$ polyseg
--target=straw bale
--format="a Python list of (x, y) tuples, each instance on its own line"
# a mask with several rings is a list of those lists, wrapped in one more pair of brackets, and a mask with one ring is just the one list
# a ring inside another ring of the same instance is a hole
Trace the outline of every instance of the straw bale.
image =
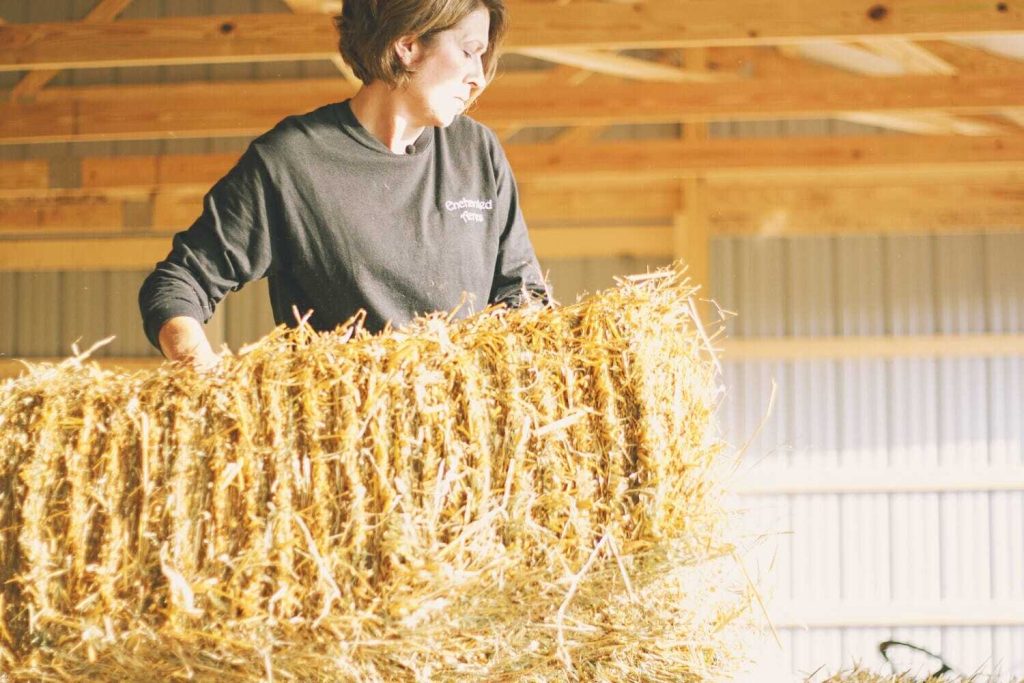
[(724, 449), (712, 416), (721, 392), (714, 354), (689, 302), (695, 291), (676, 270), (637, 278), (570, 306), (491, 310), (456, 323), (440, 314), (418, 320), (405, 329), (369, 336), (355, 320), (331, 333), (280, 329), (204, 376), (170, 363), (154, 371), (118, 375), (80, 358), (40, 367), (0, 387), (0, 661), (15, 680), (493, 680), (718, 680), (732, 671), (752, 593), (737, 576), (715, 471)]

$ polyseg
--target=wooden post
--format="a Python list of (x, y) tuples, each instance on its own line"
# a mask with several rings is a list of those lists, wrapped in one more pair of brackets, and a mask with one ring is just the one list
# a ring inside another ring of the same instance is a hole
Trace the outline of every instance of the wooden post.
[[(710, 235), (704, 191), (705, 183), (703, 175), (685, 178), (681, 183), (681, 197), (682, 209), (673, 219), (673, 259), (682, 260), (688, 265), (688, 273), (693, 283), (701, 287), (696, 301), (697, 311), (704, 322), (709, 321), (709, 306), (702, 300), (711, 299), (709, 273), (710, 249)], [(685, 52), (684, 61), (686, 70), (702, 72), (707, 70), (707, 57), (705, 48), (694, 48)], [(682, 125), (683, 139), (688, 141), (707, 140), (709, 136), (707, 122), (686, 122)]]
[(697, 304), (700, 316), (705, 322), (709, 321), (709, 307), (699, 300), (712, 298), (709, 288), (710, 235), (703, 195), (704, 179), (692, 178), (682, 181), (682, 190), (683, 210), (675, 215), (673, 223), (673, 258), (677, 260), (681, 259), (688, 267), (687, 272), (693, 283), (700, 287)]

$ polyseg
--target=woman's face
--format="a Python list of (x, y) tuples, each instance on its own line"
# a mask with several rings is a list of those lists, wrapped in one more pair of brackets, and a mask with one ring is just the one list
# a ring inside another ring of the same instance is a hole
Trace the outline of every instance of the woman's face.
[(464, 111), (470, 102), (486, 84), (481, 58), (488, 48), (489, 12), (483, 7), (479, 7), (452, 28), (435, 35), (429, 46), (417, 41), (398, 48), (400, 56), (413, 72), (403, 92), (409, 97), (412, 110), (410, 113), (418, 125), (431, 126), (448, 126), (456, 116)]

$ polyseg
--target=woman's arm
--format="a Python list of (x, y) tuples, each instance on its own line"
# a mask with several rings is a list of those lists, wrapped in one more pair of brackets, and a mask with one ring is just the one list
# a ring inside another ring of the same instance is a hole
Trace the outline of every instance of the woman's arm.
[(180, 361), (188, 363), (198, 370), (207, 370), (212, 368), (219, 362), (219, 357), (214, 352), (200, 322), (193, 318), (186, 316), (177, 316), (167, 321), (160, 327), (158, 340), (161, 350), (166, 358), (173, 361)]
[(202, 324), (211, 318), (217, 305), (227, 293), (265, 275), (271, 263), (269, 201), (275, 196), (260, 156), (251, 147), (235, 167), (204, 196), (202, 213), (189, 229), (175, 235), (170, 253), (145, 280), (139, 292), (139, 305), (147, 338), (171, 360), (181, 360), (183, 356), (192, 358), (200, 365), (215, 357), (202, 330)]
[(517, 186), (505, 154), (496, 137), (491, 133), (492, 147), (491, 154), (497, 188), (496, 208), (505, 225), (501, 234), (490, 299), (490, 303), (503, 303), (511, 307), (518, 307), (532, 300), (547, 303), (550, 299), (550, 290), (545, 282), (529, 236), (519, 203)]

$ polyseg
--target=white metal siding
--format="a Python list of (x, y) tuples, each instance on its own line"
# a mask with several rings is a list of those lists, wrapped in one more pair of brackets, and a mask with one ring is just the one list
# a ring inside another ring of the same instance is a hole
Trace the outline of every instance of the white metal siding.
[[(888, 638), (905, 639), (940, 653), (961, 671), (1023, 676), (1021, 625), (985, 625), (979, 611), (1024, 604), (1024, 491), (936, 492), (930, 493), (866, 493), (751, 496), (743, 502), (758, 515), (753, 526), (775, 524), (780, 531), (755, 557), (775, 604), (797, 615), (810, 604), (816, 613), (852, 614), (878, 605), (880, 619), (900, 622), (900, 606), (925, 607), (967, 605), (963, 614), (944, 615), (945, 625), (786, 628), (786, 655), (793, 675), (831, 672), (858, 662), (883, 669), (877, 643)], [(775, 409), (744, 457), (761, 468), (829, 468), (841, 473), (869, 469), (1021, 467), (1024, 463), (1024, 375), (1021, 357), (982, 359), (807, 360), (782, 363), (739, 361), (724, 363), (728, 400), (720, 415), (732, 442), (743, 444), (764, 416), (771, 377), (778, 383)], [(1014, 266), (1024, 255), (1024, 234), (950, 237), (854, 237), (720, 240), (714, 251), (715, 294), (722, 305), (741, 314), (732, 326), (734, 336), (773, 335), (782, 325), (787, 335), (829, 335), (1021, 333), (1022, 274)]]

